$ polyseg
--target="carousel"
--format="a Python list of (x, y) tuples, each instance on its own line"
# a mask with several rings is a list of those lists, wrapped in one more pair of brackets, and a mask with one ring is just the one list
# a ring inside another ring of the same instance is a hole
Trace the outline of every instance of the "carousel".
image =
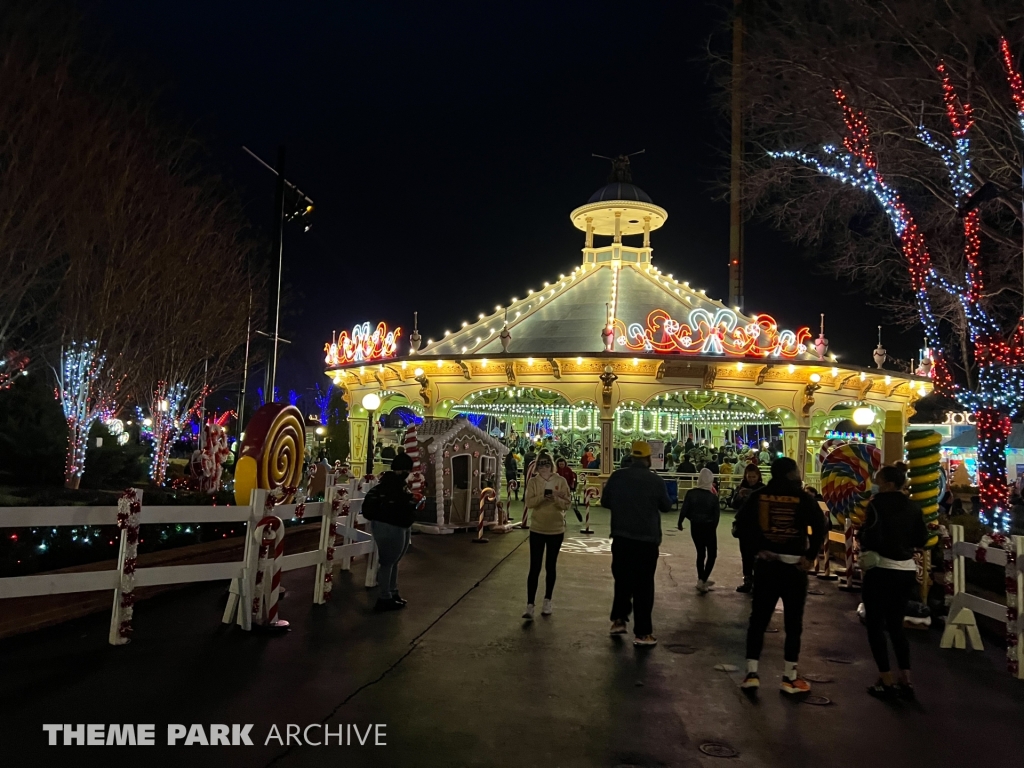
[(462, 418), (506, 446), (544, 439), (560, 447), (562, 454), (577, 458), (587, 449), (598, 459), (601, 478), (612, 473), (618, 451), (635, 439), (706, 442), (717, 447), (767, 445), (795, 459), (807, 476), (819, 470), (822, 452), (838, 432), (854, 424), (858, 434), (877, 443), (885, 462), (903, 458), (905, 426), (917, 400), (932, 391), (927, 356), (914, 374), (886, 370), (882, 344), (874, 352), (875, 368), (853, 366), (829, 351), (822, 318), (816, 339), (808, 327), (782, 328), (770, 314), (744, 312), (708, 297), (704, 291), (659, 270), (653, 259), (652, 234), (666, 224), (669, 213), (621, 174), (569, 215), (573, 225), (583, 233), (582, 254), (576, 269), (524, 290), (507, 304), (480, 311), (439, 339), (422, 339), (414, 313), (412, 331), (367, 322), (335, 336), (326, 348), (327, 372), (344, 391), (349, 410), (352, 463), (363, 465), (372, 442), (371, 424), (415, 423)]

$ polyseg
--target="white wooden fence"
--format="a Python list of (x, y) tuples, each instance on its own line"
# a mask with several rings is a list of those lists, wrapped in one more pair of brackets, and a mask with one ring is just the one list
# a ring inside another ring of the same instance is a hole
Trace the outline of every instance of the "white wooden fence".
[[(976, 620), (978, 614), (1006, 623), (1007, 659), (1008, 670), (1019, 679), (1024, 679), (1024, 648), (1022, 644), (1024, 629), (1019, 613), (1024, 597), (1024, 536), (1011, 536), (1007, 549), (982, 546), (965, 541), (963, 526), (952, 524), (950, 534), (945, 540), (947, 594), (952, 596), (945, 628), (941, 640), (941, 647), (965, 649), (968, 644), (975, 650), (982, 650), (983, 646)], [(1001, 567), (1005, 572), (1007, 604), (999, 603), (965, 592), (965, 559)]]
[[(224, 580), (231, 580), (230, 595), (223, 619), (226, 624), (235, 621), (245, 630), (251, 629), (251, 613), (248, 609), (254, 597), (260, 542), (254, 540), (256, 525), (267, 514), (286, 520), (296, 515), (297, 504), (267, 506), (267, 491), (255, 490), (249, 506), (141, 506), (140, 524), (246, 523), (243, 559), (239, 561), (135, 568), (134, 588)], [(287, 571), (316, 566), (313, 599), (317, 605), (325, 602), (326, 575), (338, 559), (343, 570), (349, 569), (353, 557), (369, 555), (366, 586), (376, 585), (377, 555), (372, 535), (356, 527), (367, 522), (360, 514), (362, 496), (354, 479), (346, 486), (337, 486), (329, 475), (324, 502), (309, 502), (304, 505), (304, 519), (321, 518), (321, 537), (316, 550), (282, 556), (281, 570)], [(127, 542), (126, 531), (122, 530), (117, 565), (109, 570), (72, 573), (57, 573), (0, 578), (0, 599), (108, 590), (114, 591), (109, 640), (113, 644), (122, 644), (117, 639), (122, 617), (120, 586)], [(13, 507), (0, 510), (0, 528), (14, 528), (117, 525), (118, 507)], [(338, 512), (332, 512), (336, 500), (340, 501)], [(335, 534), (340, 541), (334, 546)]]

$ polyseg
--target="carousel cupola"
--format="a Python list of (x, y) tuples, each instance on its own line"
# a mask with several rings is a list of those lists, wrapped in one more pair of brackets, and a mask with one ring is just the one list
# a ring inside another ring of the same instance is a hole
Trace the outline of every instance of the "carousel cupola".
[[(575, 227), (584, 232), (583, 265), (593, 265), (609, 262), (651, 264), (650, 233), (664, 225), (668, 217), (667, 211), (654, 203), (648, 194), (632, 183), (629, 156), (625, 155), (612, 159), (612, 171), (607, 184), (596, 191), (584, 205), (571, 212), (570, 217)], [(642, 245), (624, 245), (623, 237), (642, 236)], [(612, 238), (611, 244), (595, 245), (595, 236)]]

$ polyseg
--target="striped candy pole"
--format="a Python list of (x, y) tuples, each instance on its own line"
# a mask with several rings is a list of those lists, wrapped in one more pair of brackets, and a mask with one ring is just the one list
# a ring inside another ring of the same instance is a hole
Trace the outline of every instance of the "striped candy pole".
[[(278, 619), (278, 602), (281, 580), (281, 560), (284, 550), (284, 527), (282, 519), (275, 516), (266, 516), (257, 524), (255, 533), (261, 547), (259, 571), (256, 578), (257, 588), (253, 603), (253, 622), (270, 628), (281, 629), (289, 627), (289, 622)], [(265, 573), (270, 570), (269, 592)], [(269, 553), (273, 545), (272, 560)]]
[(403, 444), (406, 453), (411, 459), (413, 463), (413, 467), (410, 475), (410, 489), (413, 494), (422, 494), (423, 490), (423, 479), (422, 468), (420, 460), (420, 454), (416, 424), (410, 424), (406, 432)]
[(489, 502), (493, 502), (497, 500), (497, 495), (493, 488), (488, 487), (481, 490), (480, 497), (477, 537), (471, 543), (488, 543), (488, 539), (483, 537), (484, 521), (484, 515), (485, 505)]
[(585, 527), (580, 532), (584, 534), (592, 534), (595, 532), (590, 529), (589, 519), (590, 515), (589, 510), (593, 499), (600, 497), (600, 493), (595, 487), (590, 487), (585, 490), (584, 496), (585, 504)]

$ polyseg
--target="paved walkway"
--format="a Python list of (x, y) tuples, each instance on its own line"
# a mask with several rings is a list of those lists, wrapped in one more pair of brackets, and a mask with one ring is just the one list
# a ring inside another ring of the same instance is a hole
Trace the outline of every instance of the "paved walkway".
[[(528, 553), (525, 531), (490, 537), (489, 545), (471, 546), (468, 535), (417, 536), (401, 570), (401, 591), (410, 602), (405, 611), (375, 616), (368, 609), (373, 597), (362, 588), (362, 565), (337, 581), (332, 604), (311, 606), (312, 570), (285, 575), (290, 592), (280, 611), (295, 629), (282, 638), (246, 633), (220, 624), (224, 585), (206, 584), (144, 602), (136, 611), (136, 640), (124, 648), (106, 646), (106, 617), (93, 617), (0, 643), (4, 713), (0, 728), (10, 765), (96, 765), (103, 758), (148, 765), (229, 766), (711, 766), (729, 762), (702, 754), (700, 744), (720, 741), (740, 753), (734, 764), (753, 766), (1024, 766), (1019, 734), (1024, 705), (1024, 684), (1009, 678), (996, 648), (981, 654), (939, 650), (937, 631), (912, 634), (919, 704), (885, 704), (869, 699), (863, 688), (875, 678), (863, 629), (853, 613), (857, 600), (829, 583), (811, 582), (825, 593), (808, 597), (801, 670), (834, 678), (813, 688), (833, 704), (818, 707), (782, 698), (774, 686), (782, 671), (782, 633), (768, 635), (761, 666), (765, 687), (754, 704), (736, 688), (741, 673), (715, 670), (717, 664), (743, 665), (743, 642), (749, 599), (733, 591), (739, 571), (738, 553), (725, 518), (719, 533), (721, 551), (714, 575), (720, 586), (704, 597), (696, 593), (692, 542), (674, 529), (674, 515), (665, 517), (667, 532), (657, 575), (656, 648), (644, 650), (606, 634), (612, 587), (609, 554), (562, 551), (553, 616), (522, 622)], [(156, 723), (157, 745), (163, 745), (168, 723), (253, 723), (253, 747), (113, 749), (46, 747), (43, 722)], [(386, 746), (263, 746), (270, 724), (287, 725), (386, 724)], [(596, 549), (573, 521), (568, 536), (569, 549)], [(607, 536), (607, 512), (595, 510), (597, 539)]]

